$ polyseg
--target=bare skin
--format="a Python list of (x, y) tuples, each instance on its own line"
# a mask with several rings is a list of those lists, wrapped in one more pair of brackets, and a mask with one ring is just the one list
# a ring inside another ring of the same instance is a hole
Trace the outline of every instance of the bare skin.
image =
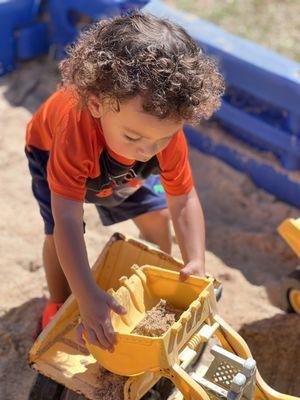
[(194, 187), (189, 193), (179, 196), (166, 196), (169, 211), (172, 219), (177, 240), (185, 266), (180, 270), (180, 278), (183, 282), (191, 275), (205, 276), (205, 225), (203, 211), (197, 194)]
[[(50, 301), (54, 303), (63, 303), (71, 293), (70, 288), (59, 261), (56, 250), (53, 235), (46, 235), (43, 250), (43, 260), (45, 271), (50, 297)], [(141, 215), (133, 219), (134, 222), (139, 229), (141, 238), (154, 244), (167, 253), (171, 253), (171, 241), (170, 218), (169, 211), (165, 209)], [(156, 230), (159, 225), (160, 229)]]
[(171, 253), (172, 242), (170, 224), (170, 215), (168, 209), (157, 211), (141, 215), (133, 219), (134, 222), (140, 231), (140, 237), (145, 240), (151, 243), (156, 244), (159, 248), (167, 253)]
[(50, 301), (54, 303), (63, 303), (67, 299), (71, 292), (70, 288), (60, 264), (57, 254), (54, 241), (53, 235), (46, 235), (43, 248), (43, 263), (45, 271), (50, 297)]

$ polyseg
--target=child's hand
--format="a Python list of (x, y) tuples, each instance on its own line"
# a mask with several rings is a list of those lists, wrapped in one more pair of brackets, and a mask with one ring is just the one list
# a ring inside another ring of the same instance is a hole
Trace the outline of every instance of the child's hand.
[(180, 270), (180, 278), (179, 276), (180, 281), (185, 281), (190, 275), (194, 275), (202, 277), (205, 277), (205, 268), (204, 261), (194, 260), (192, 261), (190, 261), (185, 267)]
[(80, 343), (85, 344), (82, 335), (84, 333), (89, 343), (97, 345), (103, 349), (106, 349), (113, 353), (116, 342), (116, 336), (111, 323), (110, 312), (112, 310), (119, 314), (126, 314), (127, 310), (123, 307), (111, 296), (97, 287), (94, 288), (87, 300), (80, 299), (79, 303), (80, 313), (82, 320), (81, 324), (78, 326), (76, 334)]

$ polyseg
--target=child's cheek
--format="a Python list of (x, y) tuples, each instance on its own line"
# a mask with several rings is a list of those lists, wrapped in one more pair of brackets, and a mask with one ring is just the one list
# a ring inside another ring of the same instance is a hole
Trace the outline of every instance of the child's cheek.
[(167, 147), (171, 140), (169, 140), (165, 142), (158, 145), (157, 144), (157, 149), (156, 153), (158, 153), (163, 150)]

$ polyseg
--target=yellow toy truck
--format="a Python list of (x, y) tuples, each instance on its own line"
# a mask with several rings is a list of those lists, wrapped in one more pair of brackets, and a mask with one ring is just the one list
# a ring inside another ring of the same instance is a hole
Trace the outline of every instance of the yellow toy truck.
[[(119, 234), (114, 234), (100, 255), (93, 268), (94, 277), (99, 286), (113, 296), (128, 310), (127, 314), (122, 316), (112, 313), (112, 323), (116, 332), (118, 341), (114, 353), (110, 353), (86, 342), (86, 347), (78, 344), (75, 338), (75, 330), (80, 321), (78, 306), (72, 295), (35, 342), (30, 352), (29, 359), (32, 368), (54, 381), (61, 385), (45, 387), (42, 396), (33, 391), (30, 400), (77, 400), (81, 399), (98, 400), (141, 400), (161, 378), (166, 378), (174, 383), (176, 390), (168, 395), (168, 400), (296, 400), (296, 397), (282, 394), (270, 388), (262, 379), (245, 341), (217, 314), (216, 291), (221, 285), (211, 277), (203, 278), (191, 276), (184, 282), (179, 281), (179, 269), (183, 266), (180, 261), (147, 244)], [(135, 330), (151, 310), (162, 300), (169, 302), (176, 310), (180, 310), (178, 317), (163, 333), (149, 336)], [(203, 345), (212, 340), (215, 344), (211, 349), (211, 360), (200, 369), (192, 365), (202, 351)], [(109, 379), (112, 383), (109, 387), (104, 385)], [(53, 389), (52, 397), (46, 397)]]
[[(286, 309), (300, 314), (300, 266), (299, 266), (291, 273), (290, 273), (284, 281), (284, 286), (283, 291), (284, 295), (283, 298)], [(300, 218), (296, 219), (291, 219), (291, 218), (283, 221), (278, 228), (279, 233), (285, 240), (297, 255), (300, 258)]]

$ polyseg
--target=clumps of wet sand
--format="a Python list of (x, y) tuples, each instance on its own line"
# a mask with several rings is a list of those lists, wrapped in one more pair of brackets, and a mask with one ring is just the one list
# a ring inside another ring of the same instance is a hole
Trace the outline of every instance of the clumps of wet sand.
[(127, 382), (128, 377), (118, 375), (114, 374), (107, 370), (99, 366), (99, 370), (97, 376), (97, 388), (94, 392), (94, 398), (98, 400), (124, 400), (124, 387), (126, 380)]
[(162, 298), (155, 307), (146, 312), (144, 319), (138, 324), (132, 332), (134, 334), (152, 337), (158, 337), (163, 335), (179, 318), (183, 311), (184, 310), (177, 309), (170, 303)]

